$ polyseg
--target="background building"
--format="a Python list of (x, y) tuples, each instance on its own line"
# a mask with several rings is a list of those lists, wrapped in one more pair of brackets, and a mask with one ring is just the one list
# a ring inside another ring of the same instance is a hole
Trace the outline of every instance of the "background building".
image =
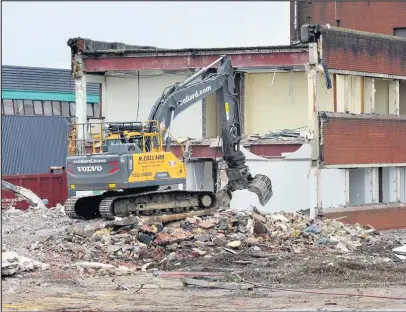
[[(2, 66), (2, 96), (1, 103), (2, 125), (1, 133), (2, 153), (2, 179), (14, 184), (25, 187), (33, 191), (43, 199), (47, 199), (51, 207), (66, 200), (67, 196), (66, 174), (57, 172), (50, 175), (49, 166), (65, 166), (71, 117), (75, 117), (76, 111), (74, 84), (70, 70), (14, 66)], [(99, 116), (99, 85), (89, 84), (87, 88), (88, 93), (87, 102), (87, 116), (94, 118)], [(18, 200), (11, 192), (2, 191), (2, 207), (13, 206), (24, 209), (28, 208), (28, 202)]]
[(398, 36), (406, 38), (406, 2), (402, 1), (381, 1), (383, 2), (371, 1), (358, 1), (291, 1), (290, 6), (290, 33), (291, 43), (300, 40), (300, 27), (305, 24), (329, 24), (333, 26), (381, 34)]
[[(1, 111), (2, 115), (55, 116), (74, 117), (76, 113), (75, 92), (71, 71), (68, 69), (56, 69), (6, 65), (2, 67), (2, 94)], [(100, 91), (98, 85), (90, 83), (87, 87), (87, 116), (95, 118), (100, 115), (99, 100)]]

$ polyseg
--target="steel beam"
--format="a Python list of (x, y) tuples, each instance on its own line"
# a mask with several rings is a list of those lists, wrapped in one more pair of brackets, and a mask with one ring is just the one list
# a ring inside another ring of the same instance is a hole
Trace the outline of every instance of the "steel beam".
[[(221, 55), (170, 56), (157, 55), (153, 56), (130, 56), (122, 57), (118, 56), (106, 57), (99, 57), (85, 56), (84, 61), (85, 71), (89, 73), (94, 72), (119, 71), (154, 70), (179, 70), (201, 68), (215, 61)], [(243, 54), (230, 54), (232, 64), (234, 68), (246, 67), (257, 68), (267, 68), (301, 66), (308, 61), (308, 51), (303, 51), (299, 52), (294, 52), (251, 53)], [(219, 65), (217, 63), (214, 67)]]

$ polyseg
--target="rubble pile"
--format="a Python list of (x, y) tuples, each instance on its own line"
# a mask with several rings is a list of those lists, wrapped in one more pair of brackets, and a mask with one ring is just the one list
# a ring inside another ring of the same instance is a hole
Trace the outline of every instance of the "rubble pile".
[(17, 209), (11, 205), (8, 209), (2, 210), (2, 219), (4, 227), (3, 230), (3, 234), (14, 234), (18, 233), (21, 234), (21, 230), (26, 230), (31, 231), (40, 230), (46, 228), (58, 228), (61, 226), (72, 223), (72, 220), (67, 218), (64, 210), (64, 206), (58, 204), (56, 207), (48, 208), (30, 208), (26, 210)]
[(121, 218), (108, 222), (100, 220), (92, 223), (84, 222), (66, 227), (64, 235), (33, 244), (30, 249), (39, 253), (53, 253), (64, 256), (70, 267), (79, 267), (86, 272), (104, 274), (131, 274), (138, 270), (157, 269), (166, 269), (169, 263), (179, 266), (182, 261), (197, 258), (209, 259), (221, 254), (230, 253), (236, 254), (249, 248), (255, 251), (302, 253), (310, 249), (345, 254), (355, 251), (358, 247), (373, 244), (379, 240), (379, 232), (370, 226), (346, 225), (336, 220), (312, 220), (307, 215), (278, 213), (270, 214), (261, 213), (255, 209), (248, 211), (228, 210), (216, 213), (212, 216), (188, 218), (184, 220), (165, 224), (160, 223), (148, 224), (142, 218), (134, 216)]
[[(2, 213), (3, 225), (3, 244), (20, 255), (49, 264), (52, 272), (79, 272), (86, 275), (126, 275), (148, 270), (169, 270), (186, 268), (195, 265), (203, 266), (228, 259), (234, 263), (255, 265), (260, 259), (247, 261), (244, 255), (263, 253), (285, 259), (294, 256), (308, 258), (311, 252), (321, 255), (326, 253), (335, 257), (354, 257), (358, 254), (367, 255), (373, 254), (380, 259), (391, 257), (403, 262), (403, 249), (396, 255), (391, 249), (406, 244), (405, 240), (399, 240), (397, 235), (388, 243), (379, 232), (371, 226), (353, 225), (345, 225), (338, 220), (324, 219), (311, 219), (305, 212), (289, 213), (262, 213), (255, 208), (242, 211), (222, 208), (212, 215), (201, 217), (190, 217), (181, 221), (169, 222), (164, 224), (155, 222), (158, 218), (146, 218), (134, 216), (107, 221), (102, 219), (92, 220), (73, 220), (66, 217), (62, 205), (55, 208), (23, 211), (10, 209)], [(14, 274), (24, 271), (17, 256), (8, 264), (9, 272), (15, 270)], [(34, 263), (34, 271), (43, 266)]]

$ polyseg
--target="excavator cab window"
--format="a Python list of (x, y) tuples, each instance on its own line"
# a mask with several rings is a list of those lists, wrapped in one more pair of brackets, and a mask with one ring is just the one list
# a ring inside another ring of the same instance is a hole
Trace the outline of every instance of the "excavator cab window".
[(122, 144), (121, 139), (108, 139), (103, 142), (102, 151), (105, 153), (109, 152), (108, 151), (109, 146), (117, 144)]
[(110, 139), (106, 140), (103, 142), (102, 151), (107, 154), (109, 146), (117, 144), (124, 144), (128, 143), (136, 145), (136, 147), (139, 147), (136, 150), (142, 151), (142, 146), (143, 142), (142, 141), (142, 137), (138, 137), (134, 138), (128, 138), (114, 139)]
[(137, 137), (133, 138), (129, 138), (129, 143), (136, 145), (139, 148), (140, 152), (141, 152), (143, 148), (143, 142), (142, 137)]

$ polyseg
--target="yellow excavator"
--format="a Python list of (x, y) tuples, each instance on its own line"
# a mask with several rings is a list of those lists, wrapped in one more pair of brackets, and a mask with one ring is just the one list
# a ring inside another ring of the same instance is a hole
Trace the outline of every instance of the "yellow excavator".
[[(192, 211), (206, 210), (216, 207), (219, 197), (231, 197), (233, 191), (245, 189), (256, 193), (261, 204), (265, 205), (272, 196), (272, 185), (269, 177), (259, 174), (253, 177), (245, 163), (245, 157), (240, 148), (240, 142), (242, 138), (239, 109), (235, 89), (231, 59), (226, 55), (179, 83), (175, 84), (160, 97), (151, 110), (149, 120), (144, 122), (110, 123), (99, 132), (101, 133), (93, 137), (92, 151), (67, 157), (68, 186), (71, 192), (80, 191), (102, 191), (101, 195), (71, 196), (65, 203), (65, 212), (72, 218), (83, 218), (88, 219), (100, 217), (111, 219), (117, 216), (121, 217), (133, 214), (144, 215), (177, 214)], [(216, 92), (221, 118), (221, 133), (223, 157), (227, 165), (226, 173), (228, 180), (227, 186), (217, 193), (201, 190), (168, 189), (168, 186), (181, 186), (186, 184), (186, 164), (171, 152), (171, 145), (170, 125), (178, 114), (215, 91)], [(210, 68), (219, 63), (217, 71), (196, 82), (196, 78), (201, 78)], [(95, 138), (98, 142), (94, 143)]]

